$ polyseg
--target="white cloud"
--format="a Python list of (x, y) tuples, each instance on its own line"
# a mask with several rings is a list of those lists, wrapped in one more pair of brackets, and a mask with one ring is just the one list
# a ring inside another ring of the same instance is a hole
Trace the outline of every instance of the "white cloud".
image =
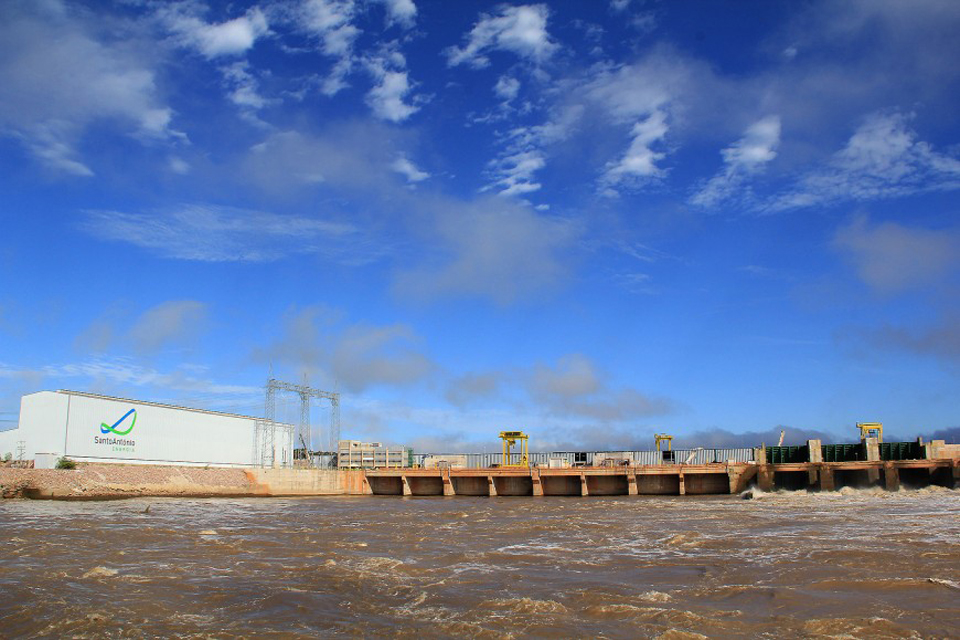
[(493, 182), (483, 188), (484, 192), (495, 188), (500, 195), (509, 196), (533, 192), (541, 189), (541, 184), (536, 181), (535, 174), (546, 166), (546, 153), (544, 148), (564, 140), (569, 134), (583, 114), (583, 108), (579, 105), (570, 105), (558, 110), (544, 125), (513, 128), (503, 137), (504, 149), (488, 166)]
[(711, 207), (735, 195), (737, 191), (750, 176), (762, 171), (767, 164), (775, 158), (780, 139), (781, 124), (779, 116), (768, 116), (752, 124), (741, 139), (722, 151), (724, 162), (724, 168), (693, 195), (691, 202), (697, 206)]
[(495, 93), (502, 101), (509, 102), (516, 98), (519, 92), (520, 86), (520, 81), (513, 77), (507, 76), (501, 76), (498, 80), (494, 88)]
[(409, 326), (401, 324), (384, 325), (356, 324), (344, 324), (342, 312), (320, 307), (310, 307), (288, 313), (283, 333), (279, 340), (254, 352), (255, 359), (291, 365), (311, 375), (321, 377), (323, 385), (342, 385), (349, 391), (360, 392), (374, 385), (406, 386), (420, 382), (434, 370), (435, 364), (418, 350), (420, 340)]
[(66, 122), (50, 121), (45, 123), (35, 125), (29, 133), (18, 133), (17, 135), (38, 159), (48, 167), (63, 173), (81, 177), (91, 177), (95, 174), (89, 167), (78, 159), (76, 150), (64, 140), (72, 137), (72, 127)]
[(236, 56), (244, 53), (253, 47), (257, 39), (269, 32), (267, 19), (259, 8), (253, 8), (243, 16), (218, 24), (208, 24), (193, 13), (191, 5), (171, 5), (160, 11), (160, 16), (170, 29), (178, 35), (182, 44), (196, 49), (209, 59), (225, 56)]
[(780, 118), (776, 116), (769, 116), (756, 122), (746, 129), (744, 137), (730, 147), (721, 151), (726, 164), (735, 167), (741, 167), (749, 172), (753, 172), (776, 157), (776, 148), (779, 143), (781, 127)]
[(402, 386), (421, 381), (435, 366), (428, 358), (414, 349), (412, 344), (418, 341), (413, 330), (404, 325), (376, 326), (358, 324), (345, 329), (335, 342), (330, 363), (332, 374), (348, 389), (358, 391), (372, 384), (382, 384)]
[(607, 114), (614, 125), (628, 125), (629, 146), (620, 158), (608, 162), (600, 178), (600, 187), (609, 195), (617, 194), (616, 189), (642, 186), (665, 175), (665, 170), (658, 164), (667, 156), (666, 137), (670, 130), (673, 115), (695, 84), (693, 77), (699, 70), (666, 47), (659, 47), (635, 64), (597, 69), (590, 80), (579, 89), (588, 101), (596, 108)]
[(319, 40), (321, 53), (337, 60), (322, 85), (322, 92), (331, 97), (347, 86), (346, 78), (354, 67), (354, 44), (361, 31), (353, 24), (357, 9), (356, 2), (352, 0), (306, 0), (300, 7), (296, 17), (299, 28)]
[(609, 113), (618, 123), (631, 123), (657, 112), (666, 110), (668, 106), (685, 92), (691, 73), (684, 61), (669, 50), (658, 48), (642, 60), (634, 64), (599, 70), (583, 88), (586, 97)]
[(415, 26), (418, 10), (413, 0), (377, 0), (383, 3), (386, 7), (388, 19), (388, 25), (397, 24), (408, 29)]
[(356, 3), (352, 0), (308, 0), (301, 5), (301, 26), (320, 40), (322, 53), (335, 58), (352, 54), (354, 43), (361, 30), (352, 24), (356, 11)]
[(130, 330), (129, 336), (138, 351), (147, 353), (157, 351), (165, 347), (189, 342), (197, 336), (202, 329), (207, 317), (208, 309), (205, 303), (192, 300), (177, 300), (164, 302), (144, 312)]
[(269, 101), (260, 95), (257, 80), (249, 71), (249, 64), (245, 61), (240, 61), (222, 69), (229, 91), (228, 97), (233, 103), (242, 109), (247, 109), (255, 111), (264, 108)]
[(652, 150), (653, 145), (662, 141), (669, 129), (666, 123), (666, 114), (661, 111), (654, 111), (645, 119), (635, 124), (631, 131), (632, 141), (627, 151), (619, 161), (608, 163), (601, 179), (601, 184), (607, 187), (615, 186), (633, 179), (646, 179), (661, 177), (665, 172), (656, 164), (667, 154)]
[(446, 400), (452, 404), (462, 408), (485, 399), (489, 399), (495, 396), (502, 381), (502, 376), (496, 372), (479, 374), (475, 373), (469, 373), (455, 378), (449, 382), (445, 395)]
[(408, 159), (404, 156), (401, 156), (391, 164), (391, 168), (398, 173), (406, 177), (409, 182), (414, 183), (423, 181), (430, 177), (430, 174), (421, 170)]
[(580, 354), (574, 354), (561, 359), (556, 367), (550, 367), (541, 364), (536, 367), (531, 376), (530, 384), (533, 395), (537, 397), (575, 397), (588, 396), (596, 393), (601, 387), (600, 377), (593, 363), (587, 358)]
[[(115, 358), (97, 358), (81, 362), (48, 365), (38, 369), (24, 369), (0, 363), (0, 378), (26, 378), (34, 381), (29, 387), (34, 390), (48, 384), (54, 388), (77, 388), (124, 397), (139, 395), (161, 401), (172, 401), (183, 405), (230, 411), (239, 404), (244, 413), (262, 414), (263, 391), (262, 387), (223, 384), (195, 375), (204, 368), (185, 365), (167, 373), (140, 364), (130, 357)], [(161, 392), (144, 394), (142, 388), (148, 388)], [(127, 391), (137, 387), (141, 391)]]
[(503, 6), (497, 15), (482, 14), (480, 18), (467, 37), (468, 42), (462, 48), (452, 47), (447, 50), (448, 66), (457, 66), (465, 63), (477, 68), (482, 68), (490, 63), (485, 54), (491, 50), (509, 51), (523, 58), (539, 64), (551, 57), (558, 47), (550, 38), (547, 32), (547, 22), (550, 12), (545, 4), (513, 7)]
[(404, 102), (405, 97), (411, 90), (406, 71), (388, 71), (382, 69), (374, 73), (379, 83), (367, 93), (367, 102), (377, 117), (394, 122), (402, 122), (418, 111), (419, 107)]
[(171, 171), (181, 175), (185, 175), (189, 173), (191, 169), (190, 164), (181, 158), (177, 157), (171, 157), (169, 160), (168, 165)]
[(523, 194), (539, 190), (542, 186), (534, 180), (534, 173), (546, 166), (543, 154), (538, 151), (528, 150), (509, 155), (503, 156), (492, 162), (491, 167), (497, 178), (493, 185), (500, 189), (498, 193), (504, 196)]
[(403, 298), (429, 299), (444, 295), (485, 297), (499, 304), (508, 304), (519, 298), (540, 295), (559, 285), (568, 273), (571, 261), (565, 252), (580, 234), (579, 228), (570, 221), (539, 215), (530, 208), (502, 198), (483, 198), (475, 202), (465, 203), (447, 200), (420, 204), (432, 214), (427, 220), (429, 240), (438, 250), (438, 254), (426, 253), (423, 266), (400, 272), (395, 288)]
[(380, 119), (395, 122), (404, 121), (419, 110), (419, 106), (406, 102), (405, 99), (412, 89), (406, 68), (406, 59), (400, 51), (397, 41), (383, 44), (378, 51), (364, 59), (364, 66), (376, 84), (367, 94), (366, 101), (373, 111), (374, 115)]
[(271, 134), (265, 141), (254, 146), (245, 159), (244, 172), (249, 179), (265, 188), (288, 193), (291, 188), (323, 184), (333, 188), (363, 189), (367, 194), (372, 190), (379, 192), (395, 182), (391, 165), (401, 153), (400, 149), (405, 139), (402, 132), (388, 130), (385, 126), (369, 119), (332, 123), (323, 134), (313, 135), (296, 131), (284, 131)]
[(954, 229), (945, 230), (910, 227), (891, 222), (872, 225), (864, 215), (854, 219), (850, 224), (839, 229), (833, 239), (833, 246), (854, 265), (861, 280), (878, 293), (892, 294), (915, 290), (941, 281), (951, 274), (955, 274), (960, 266), (960, 234)]
[(771, 210), (777, 210), (835, 203), (847, 200), (868, 200), (902, 196), (932, 191), (954, 190), (960, 188), (960, 160), (937, 152), (926, 142), (917, 140), (916, 133), (908, 127), (908, 117), (899, 113), (880, 113), (869, 116), (848, 141), (845, 147), (831, 158), (824, 169), (815, 169), (802, 176), (793, 188), (773, 198), (764, 208)]
[(533, 369), (527, 379), (527, 387), (531, 397), (552, 414), (563, 416), (576, 415), (594, 419), (603, 422), (615, 422), (668, 413), (673, 410), (672, 403), (665, 398), (650, 396), (630, 387), (612, 388), (590, 359), (581, 354), (573, 354), (560, 359), (555, 366), (539, 365)]
[(953, 365), (960, 364), (960, 314), (955, 309), (941, 314), (936, 321), (924, 327), (899, 327), (886, 324), (874, 331), (868, 331), (863, 335), (878, 349), (898, 349), (924, 356), (931, 356)]
[(294, 254), (317, 254), (345, 264), (369, 262), (379, 256), (378, 248), (369, 245), (356, 228), (347, 224), (309, 217), (284, 215), (209, 205), (184, 205), (171, 211), (147, 213), (128, 213), (113, 211), (87, 211), (83, 229), (102, 240), (130, 243), (169, 258), (207, 262), (269, 262)]
[(173, 111), (158, 99), (153, 69), (132, 38), (119, 27), (108, 35), (100, 33), (101, 25), (85, 19), (85, 15), (52, 0), (46, 3), (0, 3), (0, 135), (11, 135), (22, 142), (41, 162), (54, 171), (80, 176), (91, 176), (95, 173), (82, 158), (77, 145), (87, 127), (95, 122), (106, 123), (143, 138), (175, 138), (182, 135), (169, 129)]

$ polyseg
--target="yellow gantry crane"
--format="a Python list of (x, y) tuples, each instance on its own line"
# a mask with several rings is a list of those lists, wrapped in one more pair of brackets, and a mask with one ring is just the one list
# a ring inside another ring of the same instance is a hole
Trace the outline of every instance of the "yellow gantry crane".
[(869, 437), (878, 437), (878, 442), (882, 442), (883, 432), (883, 428), (882, 423), (874, 423), (870, 422), (860, 423), (858, 421), (857, 426), (860, 431), (861, 441)]
[(668, 451), (672, 451), (672, 442), (673, 436), (665, 434), (661, 434), (657, 433), (655, 436), (656, 449), (659, 453), (661, 450), (661, 443), (665, 441), (668, 446)]
[[(529, 454), (527, 434), (520, 431), (501, 431), (499, 436), (503, 443), (503, 450), (502, 467), (528, 467)], [(520, 443), (520, 449), (519, 453), (520, 459), (517, 463), (512, 463), (512, 449), (518, 442)]]

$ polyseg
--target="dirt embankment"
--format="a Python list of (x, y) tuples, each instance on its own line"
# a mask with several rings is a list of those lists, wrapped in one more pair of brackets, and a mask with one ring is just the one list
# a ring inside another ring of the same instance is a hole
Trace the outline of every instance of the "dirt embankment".
[(146, 496), (244, 496), (261, 494), (263, 490), (244, 469), (126, 465), (82, 464), (71, 470), (0, 468), (0, 494), (3, 498), (70, 499), (103, 499)]

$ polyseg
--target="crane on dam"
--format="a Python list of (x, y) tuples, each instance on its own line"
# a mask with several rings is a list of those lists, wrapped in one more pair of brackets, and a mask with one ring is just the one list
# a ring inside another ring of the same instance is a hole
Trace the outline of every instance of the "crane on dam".
[[(528, 435), (520, 431), (501, 431), (499, 436), (502, 441), (503, 448), (502, 467), (514, 467), (516, 468), (529, 466), (529, 451), (528, 444), (529, 440)], [(519, 461), (514, 464), (512, 448), (519, 442), (520, 445)]]
[(870, 422), (866, 422), (862, 423), (858, 422), (856, 426), (860, 431), (861, 440), (864, 440), (869, 437), (877, 437), (878, 442), (883, 442), (883, 427), (882, 423)]

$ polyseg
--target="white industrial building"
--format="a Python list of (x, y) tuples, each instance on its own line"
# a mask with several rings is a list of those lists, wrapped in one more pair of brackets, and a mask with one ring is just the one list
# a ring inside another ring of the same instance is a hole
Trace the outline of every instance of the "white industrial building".
[(288, 424), (270, 422), (260, 418), (70, 391), (45, 391), (22, 396), (19, 428), (0, 433), (0, 458), (10, 452), (14, 459), (34, 460), (37, 467), (49, 467), (60, 457), (87, 462), (205, 466), (293, 466), (293, 426)]

